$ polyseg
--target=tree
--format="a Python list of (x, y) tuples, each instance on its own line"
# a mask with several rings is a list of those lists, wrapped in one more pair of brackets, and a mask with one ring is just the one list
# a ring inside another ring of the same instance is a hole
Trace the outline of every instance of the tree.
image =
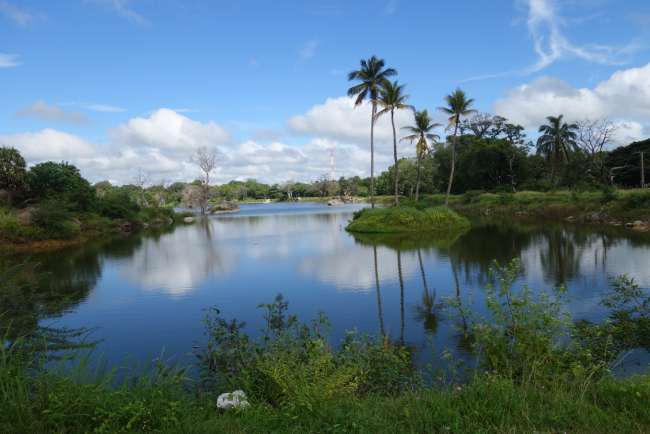
[(8, 147), (0, 147), (0, 190), (6, 190), (10, 204), (15, 194), (23, 191), (26, 185), (26, 164), (24, 159), (21, 155), (19, 151), (14, 148)]
[(417, 176), (415, 194), (415, 200), (419, 200), (420, 174), (421, 161), (426, 154), (429, 148), (428, 140), (436, 141), (440, 137), (430, 131), (442, 125), (433, 122), (426, 109), (424, 110), (414, 112), (415, 125), (402, 128), (412, 133), (401, 138), (401, 140), (407, 140), (412, 142), (417, 140), (416, 150)]
[(95, 191), (86, 179), (82, 177), (79, 171), (75, 166), (65, 162), (58, 163), (52, 162), (45, 162), (33, 166), (28, 173), (28, 180), (30, 195), (38, 199), (49, 199), (62, 198), (66, 205), (74, 209), (85, 211), (89, 210), (96, 203), (96, 198)]
[(399, 85), (397, 81), (394, 82), (386, 82), (384, 86), (380, 89), (380, 97), (377, 103), (383, 108), (377, 113), (376, 117), (378, 118), (387, 113), (390, 113), (393, 136), (393, 150), (395, 167), (394, 180), (394, 199), (396, 205), (399, 201), (398, 185), (399, 171), (397, 152), (397, 142), (394, 115), (395, 110), (400, 110), (409, 108), (413, 110), (413, 107), (405, 103), (409, 96), (403, 93), (404, 85)]
[(471, 109), (474, 100), (466, 96), (465, 92), (458, 88), (452, 93), (446, 96), (445, 99), (447, 106), (438, 109), (449, 115), (449, 127), (453, 126), (454, 130), (453, 139), (451, 145), (451, 168), (447, 188), (445, 199), (445, 206), (447, 206), (449, 201), (449, 197), (453, 183), (456, 158), (456, 149), (458, 134), (461, 118), (476, 112), (475, 110)]
[(196, 151), (193, 161), (200, 169), (203, 173), (203, 178), (201, 181), (202, 193), (199, 206), (200, 206), (202, 215), (206, 213), (209, 198), (210, 184), (210, 174), (216, 167), (216, 163), (217, 155), (216, 150), (205, 147), (199, 147)]
[(356, 80), (361, 82), (353, 86), (348, 89), (348, 96), (352, 97), (356, 97), (355, 106), (361, 105), (365, 99), (369, 99), (372, 105), (371, 116), (370, 141), (371, 164), (370, 191), (371, 207), (375, 207), (374, 198), (374, 124), (376, 119), (378, 99), (380, 90), (388, 81), (388, 77), (396, 75), (397, 71), (392, 68), (385, 68), (385, 61), (374, 56), (368, 59), (360, 61), (360, 69), (352, 71), (348, 74), (348, 81)]
[(604, 164), (604, 156), (603, 151), (607, 145), (612, 143), (613, 136), (617, 129), (616, 125), (607, 119), (600, 119), (594, 120), (587, 119), (577, 122), (577, 131), (576, 146), (586, 154), (589, 160), (589, 170), (591, 175), (597, 177), (601, 182), (605, 181)]
[(562, 162), (568, 160), (570, 151), (576, 148), (576, 142), (578, 125), (574, 124), (568, 124), (563, 121), (563, 114), (556, 117), (552, 116), (547, 117), (548, 124), (540, 125), (539, 132), (543, 134), (537, 140), (537, 152), (544, 155), (551, 166), (551, 180), (554, 185), (559, 166)]

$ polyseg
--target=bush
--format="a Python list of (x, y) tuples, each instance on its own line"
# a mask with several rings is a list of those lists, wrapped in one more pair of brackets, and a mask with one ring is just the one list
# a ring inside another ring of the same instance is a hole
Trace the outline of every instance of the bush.
[(114, 219), (125, 219), (130, 220), (134, 219), (137, 214), (140, 210), (140, 206), (135, 202), (127, 192), (120, 190), (112, 190), (107, 192), (102, 198), (98, 200), (97, 208), (99, 213), (104, 216)]
[(462, 199), (462, 203), (467, 204), (475, 203), (480, 201), (480, 196), (486, 192), (482, 190), (468, 190), (463, 194)]
[(88, 211), (94, 207), (96, 198), (95, 191), (88, 182), (81, 175), (78, 169), (74, 166), (65, 162), (59, 163), (47, 162), (38, 164), (31, 168), (28, 174), (28, 179), (30, 194), (37, 199), (52, 199), (56, 197), (64, 201), (68, 202), (72, 210)]
[(226, 321), (217, 309), (211, 310), (206, 319), (207, 346), (196, 351), (200, 362), (202, 384), (207, 391), (217, 394), (227, 390), (243, 389), (254, 402), (281, 407), (293, 413), (298, 411), (317, 412), (320, 405), (328, 401), (349, 399), (370, 393), (388, 395), (411, 389), (420, 380), (411, 360), (411, 353), (403, 347), (393, 345), (386, 341), (362, 337), (350, 332), (338, 349), (334, 351), (327, 342), (328, 321), (322, 314), (308, 325), (298, 321), (297, 317), (287, 314), (288, 305), (279, 294), (272, 304), (259, 305), (265, 310), (266, 327), (261, 338), (254, 340), (242, 331), (245, 325), (235, 320)]
[(370, 233), (422, 232), (437, 233), (448, 233), (452, 231), (464, 231), (470, 227), (469, 221), (452, 210), (446, 207), (427, 208), (422, 210), (406, 206), (396, 206), (388, 208), (365, 208), (355, 213), (352, 220), (346, 229), (351, 232)]
[(622, 196), (621, 201), (621, 207), (625, 210), (635, 210), (647, 208), (650, 208), (650, 191), (632, 191), (627, 194)]
[(33, 219), (35, 224), (44, 231), (46, 239), (69, 239), (77, 236), (80, 232), (80, 227), (79, 223), (72, 220), (73, 215), (67, 208), (67, 204), (54, 200), (47, 200), (40, 203), (33, 215)]

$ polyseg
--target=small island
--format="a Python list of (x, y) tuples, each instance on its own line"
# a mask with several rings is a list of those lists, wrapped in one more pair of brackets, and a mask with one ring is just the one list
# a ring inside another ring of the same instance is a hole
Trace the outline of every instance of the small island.
[(470, 221), (449, 208), (443, 206), (427, 208), (421, 210), (411, 206), (394, 206), (387, 208), (366, 208), (355, 213), (352, 220), (346, 228), (349, 232), (362, 233), (412, 233), (443, 234), (453, 232), (461, 232), (470, 228)]

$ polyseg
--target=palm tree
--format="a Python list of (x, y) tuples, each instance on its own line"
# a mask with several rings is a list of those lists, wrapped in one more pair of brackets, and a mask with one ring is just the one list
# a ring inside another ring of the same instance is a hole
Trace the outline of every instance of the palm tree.
[(440, 110), (449, 115), (449, 126), (453, 125), (454, 129), (453, 141), (451, 145), (451, 167), (447, 190), (445, 200), (445, 206), (447, 206), (452, 187), (455, 169), (456, 150), (458, 130), (461, 122), (461, 117), (465, 117), (477, 111), (470, 108), (475, 100), (467, 97), (465, 92), (458, 88), (452, 93), (446, 96), (445, 100), (448, 106), (444, 107), (439, 107)]
[(577, 145), (576, 143), (578, 124), (568, 124), (563, 121), (563, 114), (557, 117), (551, 116), (547, 116), (548, 124), (540, 126), (539, 131), (542, 135), (537, 139), (537, 147), (538, 153), (544, 154), (551, 165), (551, 178), (553, 183), (555, 183), (556, 172), (560, 163), (564, 161), (568, 160), (570, 150), (575, 149)]
[(388, 82), (388, 77), (396, 75), (397, 71), (392, 68), (385, 68), (385, 61), (374, 56), (370, 58), (359, 62), (361, 66), (359, 70), (354, 70), (348, 74), (348, 81), (357, 80), (361, 82), (348, 89), (348, 96), (356, 96), (355, 106), (361, 105), (365, 99), (369, 99), (372, 105), (370, 137), (371, 165), (371, 174), (370, 191), (371, 205), (374, 209), (374, 124), (377, 112), (377, 107), (380, 89)]
[(391, 116), (391, 122), (393, 134), (393, 147), (395, 172), (394, 179), (394, 192), (395, 196), (394, 201), (397, 206), (399, 200), (398, 181), (399, 173), (397, 153), (397, 142), (394, 115), (395, 110), (400, 110), (409, 108), (413, 110), (413, 107), (405, 103), (409, 96), (403, 93), (404, 85), (399, 85), (397, 81), (392, 82), (386, 82), (380, 90), (380, 95), (378, 103), (382, 108), (376, 115), (376, 119), (389, 112)]
[(428, 140), (436, 141), (440, 137), (430, 131), (442, 125), (433, 122), (426, 109), (424, 110), (414, 112), (415, 125), (402, 128), (412, 133), (401, 138), (401, 140), (418, 141), (416, 147), (416, 156), (417, 172), (415, 197), (416, 201), (419, 199), (420, 173), (421, 161), (429, 147)]

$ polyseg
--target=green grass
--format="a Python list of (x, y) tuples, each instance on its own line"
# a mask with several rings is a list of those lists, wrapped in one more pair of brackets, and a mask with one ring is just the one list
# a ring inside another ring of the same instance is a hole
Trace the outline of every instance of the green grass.
[(367, 208), (355, 213), (354, 217), (346, 229), (351, 232), (362, 233), (418, 233), (443, 234), (462, 231), (468, 229), (470, 225), (469, 221), (452, 210), (445, 207), (437, 207), (421, 209), (404, 205), (385, 208)]

